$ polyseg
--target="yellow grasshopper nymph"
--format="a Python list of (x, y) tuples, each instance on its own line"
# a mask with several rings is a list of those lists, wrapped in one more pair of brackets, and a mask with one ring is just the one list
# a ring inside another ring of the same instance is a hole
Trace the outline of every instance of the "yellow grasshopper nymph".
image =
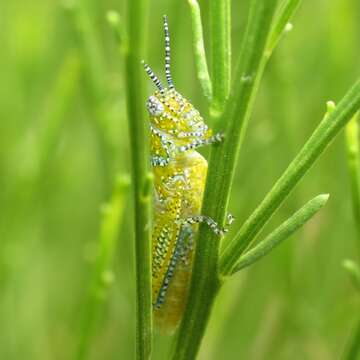
[[(221, 142), (223, 137), (220, 133), (213, 135), (201, 116), (191, 103), (175, 90), (170, 71), (170, 40), (167, 19), (164, 15), (165, 49), (165, 72), (168, 88), (164, 87), (161, 82), (148, 65), (143, 63), (145, 70), (158, 89), (154, 94), (149, 97), (146, 104), (150, 119), (151, 138), (150, 142), (151, 160), (154, 176), (154, 225), (152, 235), (152, 291), (154, 319), (157, 326), (162, 332), (170, 333), (175, 330), (182, 316), (186, 303), (192, 268), (193, 257), (195, 249), (194, 239), (200, 222), (206, 223), (217, 235), (222, 236), (227, 232), (227, 228), (221, 228), (215, 221), (208, 217), (200, 214), (207, 172), (207, 160), (194, 149), (201, 146)], [(231, 215), (228, 216), (228, 224), (232, 221)]]

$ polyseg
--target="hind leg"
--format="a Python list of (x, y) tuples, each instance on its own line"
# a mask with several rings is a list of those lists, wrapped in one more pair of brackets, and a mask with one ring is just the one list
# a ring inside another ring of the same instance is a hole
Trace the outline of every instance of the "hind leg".
[(158, 295), (155, 301), (154, 306), (158, 310), (164, 302), (168, 288), (173, 277), (177, 267), (180, 259), (184, 265), (188, 265), (189, 261), (189, 257), (192, 246), (193, 231), (192, 227), (187, 224), (182, 224), (178, 235), (176, 241), (175, 247), (168, 267), (165, 273), (164, 279), (158, 292)]
[(194, 231), (191, 225), (185, 223), (182, 225), (182, 229), (181, 232), (184, 233), (184, 240), (181, 252), (181, 261), (186, 267), (189, 263), (191, 255), (191, 251), (193, 250), (194, 246)]

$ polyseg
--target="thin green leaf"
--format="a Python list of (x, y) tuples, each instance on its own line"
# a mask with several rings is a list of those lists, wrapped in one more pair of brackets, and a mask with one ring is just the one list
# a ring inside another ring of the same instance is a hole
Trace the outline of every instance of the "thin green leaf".
[(210, 109), (212, 117), (215, 118), (219, 117), (224, 110), (226, 101), (229, 95), (231, 78), (231, 19), (230, 10), (231, 4), (230, 0), (210, 0), (210, 22), (212, 61), (212, 69), (211, 73), (213, 94), (212, 103)]
[(347, 160), (351, 189), (353, 207), (354, 219), (356, 227), (357, 233), (357, 239), (359, 254), (360, 252), (360, 165), (359, 142), (359, 135), (358, 114), (356, 114), (352, 120), (347, 124), (345, 133), (346, 137)]
[(268, 57), (270, 56), (280, 39), (286, 30), (291, 30), (292, 26), (289, 23), (289, 21), (294, 14), (298, 8), (302, 0), (284, 0), (280, 5), (275, 18), (267, 47), (267, 51), (266, 52)]
[(221, 259), (221, 272), (225, 275), (230, 275), (238, 259), (241, 255), (248, 247), (267, 222), (297, 184), (320, 156), (333, 139), (360, 108), (360, 81), (357, 81), (340, 102), (336, 109), (327, 114), (315, 130), (309, 139), (258, 207), (245, 222), (232, 241), (227, 245), (222, 254)]
[(114, 161), (113, 156), (114, 151), (112, 142), (109, 137), (108, 124), (108, 106), (107, 101), (106, 66), (102, 48), (97, 33), (87, 10), (88, 4), (82, 0), (75, 4), (66, 4), (65, 7), (70, 22), (73, 28), (75, 37), (79, 47), (83, 66), (83, 79), (85, 83), (83, 90), (89, 97), (94, 120), (93, 124), (95, 129), (95, 133), (97, 137), (100, 163), (102, 170), (101, 172), (104, 179), (106, 199), (110, 194), (112, 189)]
[(241, 256), (239, 261), (236, 265), (232, 274), (236, 273), (244, 268), (249, 266), (261, 259), (269, 253), (283, 241), (289, 237), (308, 221), (325, 205), (329, 197), (329, 194), (322, 194), (312, 199), (299, 210), (283, 223), (262, 241), (257, 245)]
[(124, 26), (124, 24), (121, 19), (120, 15), (117, 11), (113, 10), (111, 10), (107, 12), (106, 16), (108, 23), (113, 31), (118, 47), (120, 51), (123, 55), (127, 52), (128, 43), (126, 37), (126, 32)]
[(91, 345), (91, 341), (95, 331), (98, 315), (106, 299), (107, 291), (113, 280), (112, 264), (116, 248), (116, 241), (118, 237), (119, 228), (125, 206), (125, 197), (130, 184), (129, 176), (120, 176), (117, 180), (115, 186), (110, 202), (106, 204), (102, 207), (102, 217), (100, 227), (99, 244), (99, 248), (94, 267), (94, 271), (92, 276), (90, 289), (86, 300), (81, 327), (80, 340), (77, 357), (78, 360), (86, 359)]
[(358, 264), (354, 261), (348, 259), (343, 262), (343, 266), (346, 271), (348, 274), (355, 288), (359, 291), (360, 291), (360, 268)]
[(211, 103), (212, 97), (212, 85), (208, 69), (205, 50), (203, 34), (203, 30), (201, 18), (200, 7), (197, 0), (188, 0), (189, 5), (190, 7), (192, 23), (193, 43), (194, 52), (197, 75), (204, 95)]
[[(360, 322), (359, 320), (352, 333), (344, 354), (343, 359), (346, 360), (354, 360), (358, 359), (358, 355), (360, 354)], [(360, 268), (358, 264), (354, 261), (348, 259), (343, 262), (343, 266), (350, 278), (356, 290), (360, 293)]]
[(352, 332), (351, 337), (344, 356), (343, 359), (346, 360), (357, 360), (359, 359), (360, 349), (360, 321), (358, 321)]
[(59, 140), (59, 135), (62, 126), (67, 118), (66, 115), (74, 101), (74, 96), (78, 88), (78, 83), (80, 75), (80, 63), (78, 55), (74, 53), (71, 53), (66, 56), (60, 69), (53, 89), (50, 96), (44, 117), (44, 128), (38, 141), (38, 152), (39, 156), (38, 179), (41, 179), (45, 174), (48, 169), (50, 159), (54, 152), (54, 148)]
[(85, 68), (84, 75), (85, 79), (93, 97), (94, 97), (95, 101), (100, 103), (104, 100), (105, 92), (105, 79), (106, 67), (104, 58), (97, 34), (86, 7), (86, 3), (81, 1), (73, 4), (66, 4), (65, 9), (75, 32), (75, 36), (79, 47), (81, 51), (82, 59)]

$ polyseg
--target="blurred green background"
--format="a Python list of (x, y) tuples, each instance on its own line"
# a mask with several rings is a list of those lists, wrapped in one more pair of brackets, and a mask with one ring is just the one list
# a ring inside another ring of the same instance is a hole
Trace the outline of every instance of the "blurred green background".
[[(107, 11), (115, 8), (126, 22), (124, 0), (87, 0), (71, 3), (46, 0), (0, 2), (0, 271), (0, 360), (40, 360), (73, 359), (76, 352), (91, 274), (99, 240), (102, 204), (108, 201), (116, 178), (129, 172), (129, 147), (125, 106), (123, 61), (106, 18)], [(360, 302), (341, 266), (344, 258), (360, 259), (359, 246), (354, 228), (343, 138), (341, 134), (305, 178), (268, 226), (269, 230), (318, 193), (330, 193), (330, 202), (309, 224), (264, 260), (229, 281), (218, 299), (200, 355), (202, 359), (339, 359), (360, 312)], [(305, 0), (293, 20), (294, 28), (281, 42), (267, 68), (240, 158), (230, 209), (237, 219), (233, 232), (245, 220), (282, 172), (323, 116), (327, 99), (338, 101), (359, 75), (360, 31), (360, 2), (356, 0)], [(132, 359), (134, 349), (134, 280), (132, 215), (131, 198), (124, 193), (120, 200), (124, 206), (114, 261), (114, 281), (98, 320), (91, 343), (90, 359)], [(172, 38), (173, 77), (177, 87), (206, 116), (206, 104), (195, 76), (189, 8), (185, 0), (150, 1), (150, 15), (147, 60), (158, 74), (163, 74), (163, 47), (162, 14), (168, 14)], [(233, 1), (232, 20), (233, 54), (236, 59), (249, 6), (247, 1)], [(165, 359), (169, 341), (155, 337), (155, 359)], [(208, 2), (200, 0), (207, 44), (208, 40)], [(154, 90), (149, 80), (149, 94)]]

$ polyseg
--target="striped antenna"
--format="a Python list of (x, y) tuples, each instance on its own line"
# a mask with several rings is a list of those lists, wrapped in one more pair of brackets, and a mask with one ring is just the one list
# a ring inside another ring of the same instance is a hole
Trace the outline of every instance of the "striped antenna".
[(162, 93), (164, 92), (164, 88), (161, 82), (158, 78), (154, 73), (150, 67), (143, 61), (142, 62), (142, 63), (146, 72), (149, 76), (156, 86), (160, 91)]
[(170, 68), (170, 40), (168, 24), (167, 16), (165, 14), (164, 16), (164, 23), (165, 43), (165, 72), (168, 85), (170, 89), (174, 88), (173, 80), (172, 80)]

